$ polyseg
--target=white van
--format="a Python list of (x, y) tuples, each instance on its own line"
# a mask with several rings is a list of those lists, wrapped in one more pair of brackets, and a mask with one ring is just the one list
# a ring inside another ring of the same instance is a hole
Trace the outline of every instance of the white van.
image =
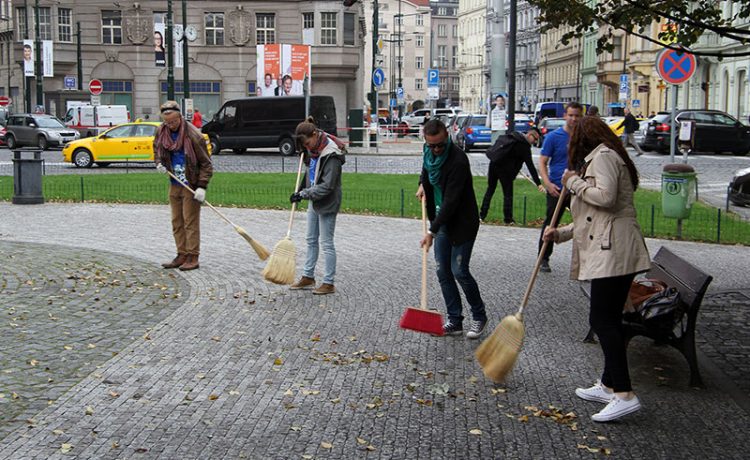
[(124, 123), (130, 122), (130, 118), (127, 106), (123, 105), (78, 105), (80, 106), (70, 107), (65, 115), (64, 122), (67, 126), (79, 131), (82, 137), (89, 137), (97, 135), (106, 130), (114, 126)]

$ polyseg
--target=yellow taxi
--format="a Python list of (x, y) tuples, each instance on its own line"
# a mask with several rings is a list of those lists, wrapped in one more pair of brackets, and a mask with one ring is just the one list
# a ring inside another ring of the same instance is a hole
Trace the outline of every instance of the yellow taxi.
[[(154, 162), (153, 144), (155, 133), (161, 122), (147, 122), (136, 120), (135, 122), (122, 124), (112, 128), (99, 135), (70, 142), (62, 149), (63, 161), (72, 163), (81, 168), (89, 168), (95, 163), (101, 167), (105, 167), (114, 162)], [(203, 134), (210, 156), (212, 152), (208, 136)]]
[[(624, 133), (624, 127), (621, 125), (624, 119), (624, 116), (618, 116), (616, 117), (607, 117), (603, 119), (608, 125), (613, 132), (619, 137)], [(636, 117), (636, 119), (639, 123), (647, 119), (646, 118), (640, 117)]]

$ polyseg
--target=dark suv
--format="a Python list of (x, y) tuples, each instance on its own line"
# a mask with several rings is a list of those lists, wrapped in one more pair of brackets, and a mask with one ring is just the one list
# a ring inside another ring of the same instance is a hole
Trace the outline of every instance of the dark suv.
[[(744, 125), (727, 113), (715, 110), (678, 110), (676, 118), (677, 122), (686, 121), (693, 121), (695, 124), (693, 152), (731, 152), (737, 155), (746, 155), (750, 150), (750, 127)], [(670, 149), (671, 129), (671, 112), (661, 112), (649, 121), (641, 146), (647, 151), (655, 150), (661, 153), (669, 153)]]

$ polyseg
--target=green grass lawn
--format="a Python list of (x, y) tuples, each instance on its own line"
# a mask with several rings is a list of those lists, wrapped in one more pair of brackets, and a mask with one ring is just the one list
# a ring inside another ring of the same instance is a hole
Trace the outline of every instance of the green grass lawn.
[[(151, 173), (130, 174), (74, 175), (45, 176), (43, 183), (45, 200), (50, 201), (137, 203), (167, 203), (168, 182), (165, 177)], [(417, 218), (421, 215), (419, 202), (414, 197), (419, 179), (416, 175), (357, 174), (343, 174), (343, 212)], [(218, 173), (211, 179), (206, 198), (214, 205), (258, 208), (263, 209), (290, 209), (288, 198), (292, 191), (295, 177), (295, 173)], [(683, 221), (682, 239), (750, 245), (750, 224), (723, 212), (719, 221), (719, 210), (696, 202), (689, 219)], [(639, 189), (635, 195), (638, 218), (645, 235), (666, 238), (675, 238), (677, 226), (674, 219), (665, 218), (661, 213), (661, 193)], [(517, 180), (515, 185), (514, 204), (514, 218), (519, 225), (540, 226), (545, 216), (545, 196), (526, 180)], [(498, 185), (487, 221), (497, 223), (502, 221), (502, 191)], [(10, 201), (13, 193), (12, 178), (3, 176), (0, 180), (0, 200)], [(477, 177), (473, 181), (478, 202), (482, 200), (486, 187), (486, 179)], [(565, 213), (564, 222), (570, 221), (569, 213)]]

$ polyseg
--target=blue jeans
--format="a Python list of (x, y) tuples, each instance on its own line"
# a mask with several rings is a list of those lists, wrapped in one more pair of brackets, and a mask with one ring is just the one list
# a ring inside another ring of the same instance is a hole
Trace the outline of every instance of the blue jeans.
[(311, 203), (309, 203), (307, 213), (307, 233), (306, 237), (307, 245), (307, 250), (306, 259), (303, 271), (303, 275), (310, 278), (314, 278), (315, 268), (319, 253), (319, 239), (323, 252), (325, 265), (324, 272), (323, 283), (334, 284), (334, 280), (336, 269), (336, 255), (334, 243), (334, 236), (337, 213), (321, 214), (315, 212)]
[(477, 283), (469, 271), (469, 266), (474, 240), (471, 240), (456, 246), (452, 245), (449, 237), (443, 227), (438, 233), (434, 241), (435, 259), (437, 263), (437, 274), (444, 299), (446, 303), (448, 319), (455, 324), (462, 324), (463, 320), (461, 299), (456, 280), (460, 284), (467, 301), (471, 307), (472, 319), (478, 321), (485, 321), (487, 318), (485, 310), (485, 305), (481, 297)]

